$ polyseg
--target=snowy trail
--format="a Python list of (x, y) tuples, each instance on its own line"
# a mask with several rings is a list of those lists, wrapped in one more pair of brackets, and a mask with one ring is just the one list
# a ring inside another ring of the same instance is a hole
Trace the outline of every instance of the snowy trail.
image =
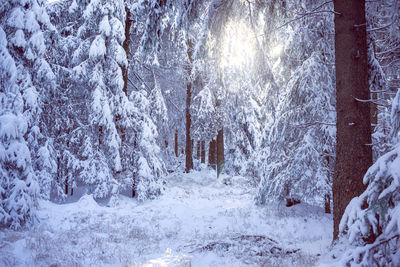
[(59, 205), (48, 202), (41, 202), (40, 225), (29, 232), (0, 231), (0, 265), (27, 266), (48, 266), (54, 264), (64, 266), (76, 265), (83, 266), (208, 266), (311, 266), (318, 260), (318, 255), (326, 252), (331, 240), (331, 216), (324, 214), (320, 208), (302, 205), (287, 208), (282, 205), (272, 205), (264, 207), (255, 206), (253, 200), (254, 193), (252, 188), (243, 177), (236, 176), (231, 178), (228, 185), (216, 180), (215, 173), (206, 171), (187, 174), (176, 173), (168, 177), (163, 195), (157, 200), (140, 203), (122, 196), (114, 207), (106, 207), (98, 205), (91, 196), (85, 196), (75, 203)]

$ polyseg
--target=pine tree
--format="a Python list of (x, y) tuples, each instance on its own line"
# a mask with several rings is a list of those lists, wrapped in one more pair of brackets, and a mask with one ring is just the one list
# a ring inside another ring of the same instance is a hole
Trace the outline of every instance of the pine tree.
[(88, 156), (88, 161), (83, 170), (84, 177), (81, 178), (83, 182), (93, 186), (93, 193), (95, 197), (102, 198), (117, 193), (119, 188), (115, 175), (122, 171), (121, 156), (121, 130), (127, 123), (128, 115), (125, 109), (128, 101), (123, 91), (124, 83), (122, 72), (122, 67), (127, 65), (126, 55), (122, 45), (125, 39), (125, 34), (123, 22), (125, 22), (125, 7), (123, 1), (92, 1), (84, 6), (83, 18), (84, 20), (77, 33), (82, 42), (74, 53), (73, 62), (75, 66), (74, 70), (81, 83), (81, 87), (86, 90), (86, 95), (91, 102), (88, 112), (90, 125), (88, 131), (90, 138), (86, 143), (85, 151)]
[(45, 48), (43, 31), (44, 27), (51, 27), (47, 14), (44, 9), (42, 1), (31, 0), (24, 3), (16, 2), (2, 4), (0, 11), (1, 17), (0, 22), (1, 76), (1, 112), (0, 127), (1, 173), (2, 177), (1, 184), (2, 197), (1, 204), (1, 225), (15, 229), (30, 225), (36, 221), (36, 211), (39, 188), (37, 180), (36, 172), (46, 177), (49, 170), (43, 169), (34, 169), (36, 162), (46, 161), (51, 158), (46, 151), (46, 138), (42, 132), (42, 126), (39, 122), (42, 104), (40, 97), (44, 90), (48, 90), (53, 86), (52, 82), (53, 76), (52, 72), (44, 58)]
[(271, 129), (269, 138), (270, 148), (264, 176), (261, 180), (257, 197), (257, 202), (263, 204), (269, 199), (289, 199), (293, 198), (307, 202), (311, 204), (324, 205), (324, 195), (330, 195), (331, 184), (330, 177), (330, 167), (326, 160), (325, 153), (333, 154), (334, 141), (333, 128), (330, 124), (334, 121), (332, 102), (333, 89), (329, 71), (318, 52), (316, 52), (296, 70), (284, 91), (281, 94), (280, 104), (277, 108), (277, 118)]

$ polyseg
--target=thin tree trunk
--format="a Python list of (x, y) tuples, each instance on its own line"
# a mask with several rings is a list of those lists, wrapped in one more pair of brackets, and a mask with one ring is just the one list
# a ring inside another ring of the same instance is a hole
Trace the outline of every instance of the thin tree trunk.
[(209, 166), (211, 166), (215, 171), (216, 169), (216, 142), (217, 141), (213, 140), (209, 142), (209, 152), (208, 156)]
[(65, 185), (65, 194), (68, 195), (69, 190), (68, 186), (69, 188), (68, 180), (68, 176), (66, 176)]
[(179, 156), (178, 145), (178, 130), (176, 130), (175, 135), (175, 146), (174, 146), (176, 158), (177, 157)]
[(197, 141), (196, 154), (196, 158), (199, 159), (200, 159), (201, 153), (201, 148), (200, 141)]
[(328, 194), (326, 194), (324, 198), (324, 203), (325, 203), (324, 207), (325, 209), (325, 213), (330, 214), (331, 212), (330, 199), (330, 195)]
[[(136, 170), (133, 170), (132, 173), (132, 198), (134, 198), (136, 194)], [(134, 141), (133, 145), (135, 150), (137, 149), (137, 146), (136, 135), (135, 133)]]
[(370, 113), (370, 107), (368, 103), (360, 102), (355, 99), (369, 99), (368, 76), (365, 7), (365, 1), (355, 0), (335, 0), (334, 5), (335, 11), (341, 13), (335, 16), (335, 50), (336, 76), (337, 130), (336, 161), (333, 182), (333, 214), (334, 224), (333, 239), (337, 240), (339, 232), (339, 224), (346, 207), (352, 198), (359, 195), (364, 191), (365, 187), (362, 181), (364, 174), (372, 163), (371, 138)]
[(223, 129), (222, 129), (218, 131), (217, 138), (217, 177), (221, 176), (219, 175), (225, 172), (224, 167), (224, 144), (223, 133)]
[[(125, 51), (127, 58), (129, 59), (130, 38), (130, 34), (131, 26), (132, 24), (130, 11), (127, 5), (125, 5), (126, 16), (125, 23), (125, 40), (123, 44), (123, 48)], [(123, 88), (123, 92), (124, 92), (126, 96), (127, 94), (128, 74), (129, 62), (127, 66), (122, 66), (122, 72), (124, 84)]]
[(201, 163), (205, 163), (205, 141), (201, 141)]
[[(191, 100), (191, 89), (192, 85), (191, 81), (187, 81), (187, 88), (186, 109), (186, 145), (185, 158), (186, 160), (185, 165), (185, 169), (186, 173), (190, 172), (191, 169), (193, 169), (192, 148), (192, 143), (190, 131), (191, 125), (191, 116), (190, 112)], [(190, 39), (188, 41), (188, 49), (187, 53), (189, 60), (189, 65), (192, 63), (192, 47), (193, 45)], [(188, 67), (188, 79), (190, 79), (191, 73), (191, 66)]]

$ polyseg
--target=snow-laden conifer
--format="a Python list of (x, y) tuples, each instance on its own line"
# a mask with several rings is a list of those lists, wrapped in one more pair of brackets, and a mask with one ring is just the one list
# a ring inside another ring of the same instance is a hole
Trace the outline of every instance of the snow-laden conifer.
[(2, 156), (2, 162), (1, 171), (4, 175), (2, 181), (2, 189), (5, 195), (2, 199), (3, 212), (2, 224), (15, 228), (19, 228), (34, 221), (37, 197), (39, 192), (37, 182), (41, 185), (48, 183), (54, 170), (52, 166), (53, 154), (47, 153), (51, 148), (51, 142), (47, 139), (45, 128), (40, 119), (42, 115), (43, 103), (41, 97), (47, 90), (51, 90), (54, 85), (54, 75), (45, 58), (46, 49), (44, 31), (53, 28), (44, 7), (44, 1), (29, 0), (27, 1), (10, 1), (3, 3), (0, 12), (2, 63), (2, 83), (1, 92), (4, 106), (0, 109), (2, 114), (1, 124)]

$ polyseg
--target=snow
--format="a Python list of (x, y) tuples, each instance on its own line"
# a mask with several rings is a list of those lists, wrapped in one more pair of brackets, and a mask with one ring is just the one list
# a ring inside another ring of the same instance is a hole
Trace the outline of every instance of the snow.
[(11, 139), (15, 139), (20, 137), (24, 135), (25, 134), (27, 130), (27, 126), (25, 121), (20, 117), (16, 116), (13, 114), (5, 114), (0, 116), (0, 139), (5, 139), (3, 140)]
[(23, 31), (19, 29), (19, 30), (16, 31), (14, 37), (11, 39), (12, 43), (18, 47), (25, 47), (26, 43), (25, 37)]
[(104, 56), (106, 53), (106, 49), (105, 42), (101, 35), (98, 35), (91, 44), (89, 52), (89, 57), (92, 58), (96, 58)]
[(40, 30), (40, 26), (37, 21), (35, 17), (35, 13), (32, 11), (28, 11), (25, 15), (25, 29), (29, 31), (30, 33), (34, 33)]
[(22, 29), (24, 28), (24, 14), (20, 7), (15, 7), (12, 11), (11, 15), (10, 15), (8, 20), (7, 23), (9, 26)]
[(99, 205), (91, 195), (84, 195), (76, 202), (60, 205), (41, 199), (38, 215), (41, 221), (32, 230), (24, 233), (7, 230), (0, 230), (0, 265), (27, 266), (71, 265), (122, 266), (257, 266), (263, 265), (286, 266), (313, 265), (318, 259), (318, 255), (323, 254), (327, 251), (331, 241), (332, 218), (319, 208), (300, 204), (287, 208), (278, 203), (265, 206), (255, 206), (253, 198), (255, 189), (249, 186), (248, 179), (240, 176), (228, 177), (224, 181), (230, 180), (226, 184), (217, 179), (214, 171), (204, 170), (187, 174), (173, 173), (166, 178), (164, 192), (157, 200), (143, 202), (120, 195), (111, 206)]
[(44, 54), (46, 50), (46, 45), (45, 47), (43, 32), (39, 31), (39, 32), (34, 33), (30, 39), (30, 42), (35, 49), (37, 50), (40, 55)]
[(105, 15), (101, 21), (99, 27), (99, 29), (100, 33), (101, 33), (108, 37), (110, 35), (111, 31), (111, 27), (109, 23), (108, 16), (109, 15)]

